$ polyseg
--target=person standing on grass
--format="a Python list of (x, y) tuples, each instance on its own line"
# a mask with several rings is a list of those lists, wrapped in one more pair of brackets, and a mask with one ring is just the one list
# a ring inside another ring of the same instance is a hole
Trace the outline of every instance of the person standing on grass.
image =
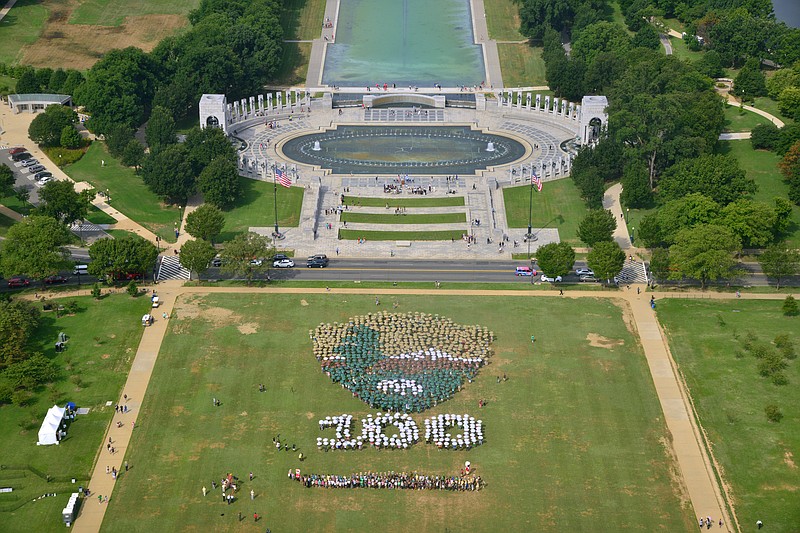
[(254, 499), (254, 490), (251, 489), (250, 493), (251, 501), (255, 500)]

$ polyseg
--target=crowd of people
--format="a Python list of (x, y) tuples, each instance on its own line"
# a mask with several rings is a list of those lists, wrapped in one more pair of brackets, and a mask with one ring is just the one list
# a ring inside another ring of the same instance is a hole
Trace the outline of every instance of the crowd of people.
[(484, 327), (459, 325), (447, 318), (436, 315), (382, 312), (355, 317), (347, 323), (322, 324), (309, 333), (314, 346), (314, 355), (321, 364), (323, 371), (335, 382), (350, 390), (353, 395), (373, 407), (395, 412), (420, 412), (451, 397), (465, 382), (473, 380), (492, 352), (493, 333)]
[[(476, 420), (473, 416), (456, 414), (440, 414), (435, 417), (425, 419), (425, 441), (434, 443), (439, 449), (468, 449), (483, 443), (483, 425), (482, 420)], [(462, 429), (462, 433), (453, 435), (447, 430), (452, 427), (458, 427)]]
[(333, 488), (363, 488), (386, 489), (430, 490), (475, 491), (480, 490), (484, 487), (484, 483), (480, 476), (474, 475), (446, 476), (435, 476), (427, 475), (416, 472), (367, 472), (348, 475), (316, 474), (309, 474), (301, 475), (297, 470), (289, 470), (289, 478), (298, 481), (308, 488), (314, 487)]
[[(417, 425), (409, 415), (402, 413), (378, 413), (374, 418), (370, 413), (361, 420), (362, 428), (361, 434), (354, 437), (350, 430), (352, 415), (344, 414), (340, 416), (329, 417), (319, 421), (321, 429), (336, 426), (336, 439), (317, 437), (317, 449), (328, 451), (333, 449), (337, 450), (362, 449), (365, 444), (378, 448), (407, 449), (419, 440), (419, 431)], [(387, 427), (396, 427), (399, 432), (388, 435), (383, 430)]]

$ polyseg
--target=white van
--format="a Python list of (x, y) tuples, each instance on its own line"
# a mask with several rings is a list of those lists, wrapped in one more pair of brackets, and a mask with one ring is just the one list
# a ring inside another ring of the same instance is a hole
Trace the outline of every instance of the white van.
[(82, 264), (78, 265), (75, 265), (74, 269), (73, 270), (73, 275), (88, 275), (88, 265)]

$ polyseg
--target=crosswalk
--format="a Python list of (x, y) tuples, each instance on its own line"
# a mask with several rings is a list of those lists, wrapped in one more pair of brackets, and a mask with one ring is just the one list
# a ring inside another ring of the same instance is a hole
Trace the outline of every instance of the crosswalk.
[(647, 283), (648, 279), (645, 263), (641, 262), (633, 261), (627, 258), (621, 271), (617, 276), (620, 284)]
[(190, 271), (182, 266), (177, 256), (160, 256), (159, 260), (159, 264), (157, 272), (157, 280), (161, 281), (170, 280), (188, 280), (190, 277)]

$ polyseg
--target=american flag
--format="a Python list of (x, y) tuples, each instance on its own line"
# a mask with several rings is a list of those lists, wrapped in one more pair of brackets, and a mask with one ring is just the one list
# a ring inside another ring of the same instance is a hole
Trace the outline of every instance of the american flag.
[(278, 183), (285, 187), (291, 187), (292, 181), (291, 183), (291, 178), (288, 177), (285, 171), (279, 168), (275, 168), (274, 173), (275, 178)]
[(538, 192), (542, 192), (542, 182), (540, 178), (534, 174), (532, 174), (531, 180), (531, 184), (534, 185), (535, 183)]

